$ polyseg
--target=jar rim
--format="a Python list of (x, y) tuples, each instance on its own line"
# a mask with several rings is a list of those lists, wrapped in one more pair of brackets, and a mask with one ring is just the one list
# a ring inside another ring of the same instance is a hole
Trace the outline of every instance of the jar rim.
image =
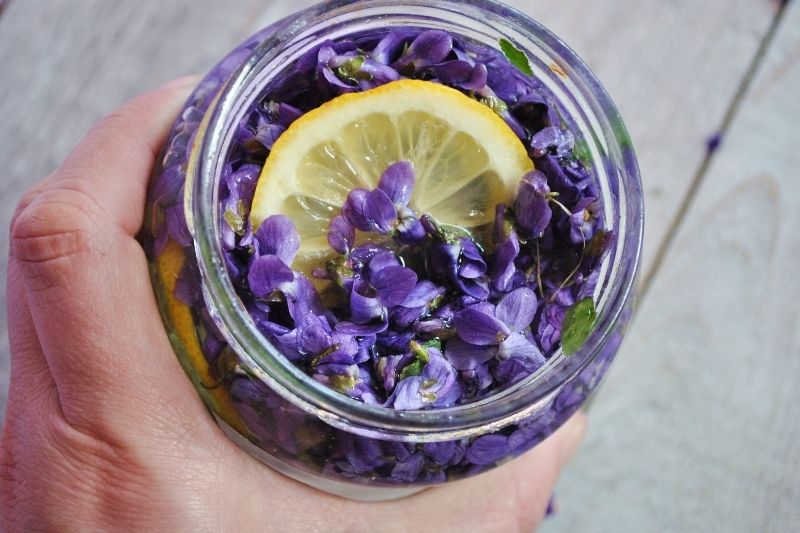
[[(313, 6), (295, 15), (261, 43), (221, 89), (199, 129), (188, 167), (186, 194), (187, 212), (201, 274), (205, 301), (226, 340), (252, 373), (293, 404), (334, 426), (370, 436), (423, 441), (451, 440), (499, 428), (519, 420), (547, 403), (573, 378), (595, 359), (614, 330), (627, 303), (632, 296), (640, 259), (643, 233), (643, 203), (638, 166), (632, 144), (619, 112), (594, 74), (572, 50), (544, 26), (518, 11), (495, 0), (363, 0), (359, 1), (335, 0)], [(526, 35), (550, 57), (559, 58), (568, 71), (570, 79), (583, 94), (599, 124), (608, 154), (619, 174), (620, 186), (625, 192), (628, 228), (624, 235), (618, 234), (615, 240), (624, 242), (618, 252), (622, 255), (607, 275), (619, 275), (619, 282), (610, 286), (604, 307), (600, 309), (595, 329), (577, 353), (567, 358), (558, 350), (541, 369), (519, 382), (478, 401), (456, 406), (427, 410), (405, 411), (363, 403), (324, 386), (303, 373), (263, 336), (247, 313), (228, 275), (221, 251), (216, 188), (226, 154), (223, 146), (227, 131), (226, 122), (235, 111), (243, 92), (258, 73), (270, 63), (270, 54), (299, 36), (307, 29), (335, 18), (385, 7), (403, 8), (407, 14), (412, 8), (422, 8), (458, 16), (485, 15), (476, 23), (507, 34)], [(560, 371), (563, 378), (549, 384), (545, 379)], [(502, 21), (502, 27), (490, 26), (492, 17)]]

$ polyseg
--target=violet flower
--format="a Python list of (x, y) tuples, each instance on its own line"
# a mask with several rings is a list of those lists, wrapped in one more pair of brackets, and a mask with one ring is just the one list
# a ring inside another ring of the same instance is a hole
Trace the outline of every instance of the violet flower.
[(291, 123), (302, 115), (302, 111), (286, 103), (268, 102), (264, 107), (256, 106), (250, 113), (247, 118), (239, 123), (236, 134), (237, 140), (246, 151), (258, 154), (263, 154), (272, 149), (275, 142)]
[(460, 389), (457, 385), (456, 372), (452, 365), (446, 360), (438, 349), (432, 347), (425, 349), (427, 361), (420, 374), (407, 377), (400, 381), (385, 404), (399, 410), (414, 410), (429, 406), (442, 407), (454, 403), (461, 395)]
[[(417, 276), (415, 272), (408, 268), (393, 264), (388, 264), (370, 272), (369, 281), (362, 278), (356, 279), (353, 283), (349, 302), (350, 320), (341, 322), (335, 326), (339, 331), (357, 335), (365, 335), (379, 333), (386, 330), (388, 326), (388, 308), (402, 304), (417, 284)], [(375, 255), (370, 262), (370, 268), (376, 262), (386, 261), (387, 256), (393, 255), (388, 253)]]
[(567, 155), (574, 147), (575, 141), (574, 136), (570, 130), (563, 130), (557, 126), (549, 126), (535, 133), (531, 138), (530, 145), (533, 150), (533, 155), (536, 159), (548, 153), (560, 157)]
[(480, 91), (486, 87), (487, 77), (487, 71), (486, 66), (481, 63), (474, 64), (463, 60), (454, 60), (441, 63), (432, 67), (433, 74), (443, 83), (456, 86), (467, 91)]
[(530, 289), (523, 287), (509, 293), (495, 306), (488, 303), (476, 304), (457, 313), (453, 321), (458, 337), (447, 342), (446, 353), (448, 358), (458, 370), (468, 370), (495, 358), (502, 360), (513, 358), (528, 360), (539, 366), (544, 363), (544, 358), (536, 345), (529, 337), (529, 327), (535, 315), (537, 307), (537, 299), (535, 293)]
[(451, 52), (453, 45), (452, 37), (446, 32), (439, 30), (426, 30), (417, 35), (405, 51), (392, 66), (402, 73), (406, 74), (410, 74), (444, 61)]
[(227, 251), (237, 248), (237, 237), (242, 238), (252, 233), (246, 210), (249, 203), (254, 194), (257, 181), (261, 171), (261, 167), (253, 164), (244, 164), (235, 171), (226, 166), (224, 177), (227, 190), (227, 197), (222, 201), (223, 221), (221, 228), (221, 234), (223, 245)]
[[(407, 161), (399, 161), (386, 168), (379, 181), (377, 188), (370, 191), (362, 188), (353, 189), (349, 194), (342, 208), (342, 217), (356, 229), (366, 232), (373, 232), (385, 235), (394, 231), (396, 239), (406, 244), (420, 243), (425, 237), (425, 230), (412, 210), (407, 207), (411, 196), (415, 180), (414, 167)], [(350, 239), (349, 229), (338, 217), (333, 220), (329, 229), (329, 243), (338, 251), (345, 248)]]
[(318, 52), (317, 63), (317, 75), (318, 83), (324, 83), (336, 94), (341, 94), (358, 90), (367, 90), (400, 78), (396, 70), (356, 50), (348, 50), (343, 53), (337, 52), (333, 46), (322, 46)]
[(491, 276), (491, 282), (494, 289), (501, 292), (507, 292), (511, 290), (517, 270), (514, 263), (520, 252), (520, 243), (512, 224), (508, 223), (505, 214), (507, 209), (505, 204), (497, 204), (494, 228), (494, 237), (496, 244)]
[(341, 333), (333, 329), (325, 318), (309, 313), (303, 317), (297, 325), (297, 332), (296, 336), (298, 345), (297, 351), (303, 355), (305, 359), (310, 360), (313, 367), (323, 363), (328, 364), (355, 364), (355, 359), (359, 351), (359, 345), (353, 336)]
[(438, 286), (428, 280), (417, 281), (416, 286), (409, 292), (405, 300), (392, 310), (391, 317), (393, 323), (402, 328), (406, 328), (410, 326), (428, 312), (430, 304), (437, 298), (442, 296), (445, 292), (444, 288)]
[(327, 237), (328, 242), (332, 249), (341, 254), (348, 254), (355, 242), (355, 227), (347, 218), (342, 215), (338, 215), (332, 219), (328, 230)]
[(401, 53), (406, 45), (416, 34), (416, 32), (405, 30), (392, 30), (385, 35), (376, 45), (370, 53), (371, 57), (376, 61), (385, 65), (393, 63)]
[(452, 243), (446, 242), (439, 242), (432, 245), (430, 251), (432, 271), (437, 275), (447, 280), (462, 293), (478, 300), (485, 299), (489, 294), (486, 276), (487, 266), (473, 240), (468, 238), (461, 238)]
[(515, 215), (517, 223), (525, 236), (531, 238), (540, 238), (553, 217), (548, 195), (550, 191), (547, 181), (547, 177), (540, 171), (534, 170), (523, 176), (519, 186), (515, 207)]
[(548, 303), (543, 306), (536, 325), (536, 335), (542, 349), (545, 353), (549, 352), (554, 345), (560, 340), (562, 323), (566, 312), (566, 308), (555, 303)]
[(572, 214), (569, 218), (570, 234), (570, 238), (573, 244), (580, 244), (588, 242), (594, 235), (596, 224), (599, 214), (599, 203), (595, 197), (587, 197), (578, 201), (572, 210)]
[(266, 298), (283, 283), (294, 281), (294, 274), (289, 266), (295, 257), (300, 246), (299, 234), (291, 220), (282, 215), (272, 215), (262, 222), (255, 234), (254, 246), (256, 250), (256, 259), (251, 263), (248, 273), (248, 281), (252, 293), (259, 298)]
[(488, 465), (494, 463), (507, 456), (510, 452), (510, 448), (508, 442), (508, 437), (502, 434), (494, 433), (495, 434), (484, 435), (475, 439), (466, 450), (465, 458), (471, 463), (475, 465)]

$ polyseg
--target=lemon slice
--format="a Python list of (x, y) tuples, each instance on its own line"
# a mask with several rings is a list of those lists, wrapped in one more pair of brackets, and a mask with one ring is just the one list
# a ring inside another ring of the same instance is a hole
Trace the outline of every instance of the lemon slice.
[(493, 221), (495, 204), (511, 199), (521, 177), (533, 168), (522, 142), (494, 111), (454, 89), (432, 82), (406, 79), (392, 82), (368, 91), (341, 95), (300, 117), (277, 140), (261, 172), (251, 209), (251, 221), (255, 229), (269, 215), (283, 214), (295, 221), (302, 244), (292, 268), (307, 272), (332, 253), (327, 242), (327, 232), (330, 220), (337, 215), (349, 192), (356, 187), (375, 188), (383, 171), (391, 164), (403, 160), (411, 161), (416, 175), (416, 182), (409, 206), (419, 214), (428, 213), (438, 221), (471, 229)]

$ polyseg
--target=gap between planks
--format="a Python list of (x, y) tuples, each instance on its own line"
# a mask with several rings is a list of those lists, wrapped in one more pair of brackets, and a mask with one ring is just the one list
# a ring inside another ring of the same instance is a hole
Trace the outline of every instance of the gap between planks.
[[(657, 249), (651, 266), (644, 276), (638, 292), (638, 301), (637, 306), (641, 306), (655, 277), (660, 270), (668, 253), (671, 249), (676, 235), (683, 222), (706, 175), (711, 163), (718, 152), (718, 146), (711, 146), (713, 141), (709, 138), (709, 146), (701, 162), (693, 176), (686, 194), (679, 206), (667, 229), (665, 236)], [(738, 113), (741, 103), (748, 92), (754, 78), (760, 67), (765, 56), (773, 42), (776, 32), (782, 21), (789, 0), (781, 0), (778, 4), (777, 10), (732, 99), (714, 136), (717, 144), (725, 142), (726, 135)]]

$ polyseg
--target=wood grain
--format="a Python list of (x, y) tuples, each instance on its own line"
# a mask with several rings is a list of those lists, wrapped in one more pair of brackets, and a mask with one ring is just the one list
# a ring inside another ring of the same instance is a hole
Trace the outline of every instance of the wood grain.
[(800, 249), (800, 179), (800, 153), (796, 147), (800, 108), (800, 4), (790, 4), (770, 49), (709, 172), (642, 307), (617, 364), (592, 409), (589, 439), (559, 485), (565, 512), (551, 524), (550, 531), (779, 531), (800, 531), (800, 389), (796, 385), (800, 369), (800, 283), (796, 280)]

